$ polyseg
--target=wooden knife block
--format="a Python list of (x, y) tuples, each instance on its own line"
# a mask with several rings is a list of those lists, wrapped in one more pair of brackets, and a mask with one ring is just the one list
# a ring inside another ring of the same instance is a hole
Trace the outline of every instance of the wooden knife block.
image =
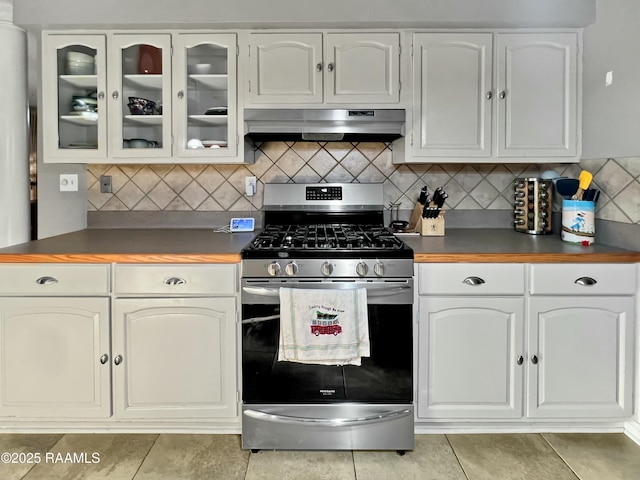
[(441, 210), (440, 214), (435, 218), (421, 218), (420, 231), (421, 236), (445, 236), (445, 221), (444, 217), (445, 211)]
[(409, 220), (409, 224), (407, 228), (407, 232), (416, 232), (420, 233), (421, 229), (422, 212), (424, 207), (424, 205), (418, 202), (416, 202), (415, 206), (412, 212)]

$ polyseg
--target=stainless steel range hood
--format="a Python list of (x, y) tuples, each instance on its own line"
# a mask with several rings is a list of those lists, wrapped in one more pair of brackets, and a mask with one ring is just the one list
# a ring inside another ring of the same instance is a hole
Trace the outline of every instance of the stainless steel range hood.
[(295, 140), (316, 141), (392, 141), (405, 135), (405, 109), (245, 109), (244, 113), (245, 127), (245, 135), (255, 141)]

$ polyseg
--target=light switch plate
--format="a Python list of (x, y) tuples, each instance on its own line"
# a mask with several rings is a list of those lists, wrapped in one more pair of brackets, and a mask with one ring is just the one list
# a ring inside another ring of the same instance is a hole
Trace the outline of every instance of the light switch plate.
[(78, 174), (60, 174), (59, 179), (59, 189), (61, 192), (70, 191), (78, 191)]

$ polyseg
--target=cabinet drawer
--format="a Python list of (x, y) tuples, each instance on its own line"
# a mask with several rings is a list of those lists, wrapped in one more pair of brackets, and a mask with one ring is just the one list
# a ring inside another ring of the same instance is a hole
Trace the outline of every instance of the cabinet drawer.
[(31, 295), (69, 295), (110, 294), (110, 278), (109, 273), (110, 265), (70, 264), (5, 264), (0, 266), (0, 295), (7, 295), (11, 294), (16, 295), (26, 294)]
[(631, 295), (636, 293), (636, 264), (537, 264), (531, 266), (530, 275), (530, 294), (535, 295), (591, 295), (598, 294)]
[(237, 291), (236, 270), (236, 265), (115, 265), (115, 294), (120, 295), (130, 294), (137, 295), (223, 295), (233, 294)]
[(427, 264), (419, 265), (419, 294), (447, 295), (519, 295), (524, 294), (524, 281), (525, 277), (523, 264)]

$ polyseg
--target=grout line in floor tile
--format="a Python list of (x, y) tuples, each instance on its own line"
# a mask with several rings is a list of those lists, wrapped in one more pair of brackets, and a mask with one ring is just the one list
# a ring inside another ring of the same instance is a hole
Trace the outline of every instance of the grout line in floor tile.
[(131, 478), (131, 480), (134, 480), (141, 468), (149, 454), (157, 442), (161, 434), (157, 434), (155, 439), (153, 443), (146, 453), (135, 472)]
[(463, 473), (463, 474), (467, 480), (471, 480), (460, 460), (454, 448), (449, 439), (447, 434), (444, 434), (445, 438), (447, 442), (459, 465)]
[(351, 449), (352, 461), (354, 477), (354, 480), (357, 480), (357, 472), (355, 464), (355, 452), (352, 450)]
[[(30, 473), (38, 464), (39, 463), (34, 463), (30, 469), (22, 476), (20, 480), (25, 480), (25, 479), (29, 480), (27, 478)], [(66, 435), (67, 434), (61, 434), (60, 438), (47, 450), (47, 453), (51, 451), (55, 446), (63, 440)]]
[(545, 436), (543, 433), (539, 433), (539, 434), (543, 439), (550, 447), (554, 452), (571, 471), (578, 480), (581, 480), (578, 474), (565, 459), (557, 450)]

